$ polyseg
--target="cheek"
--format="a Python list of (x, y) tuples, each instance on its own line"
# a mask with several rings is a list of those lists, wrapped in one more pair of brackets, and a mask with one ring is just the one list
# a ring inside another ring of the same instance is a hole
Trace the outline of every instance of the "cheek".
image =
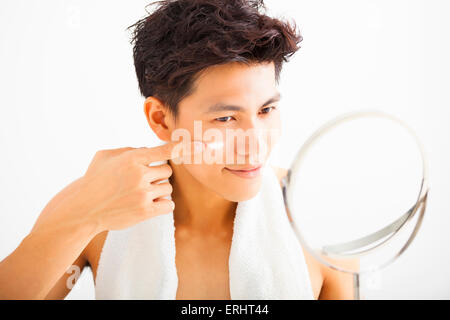
[(222, 179), (223, 174), (222, 171), (223, 165), (213, 164), (184, 164), (186, 170), (198, 181), (203, 185), (207, 186), (209, 188), (213, 187), (219, 184), (218, 182)]
[(281, 134), (281, 126), (278, 124), (275, 128), (271, 130), (270, 145), (270, 149), (271, 149), (276, 145), (280, 138)]
[(280, 120), (278, 116), (274, 116), (274, 117), (265, 123), (262, 133), (260, 137), (261, 141), (264, 145), (265, 150), (267, 150), (267, 157), (271, 152), (279, 140), (281, 135), (281, 124)]

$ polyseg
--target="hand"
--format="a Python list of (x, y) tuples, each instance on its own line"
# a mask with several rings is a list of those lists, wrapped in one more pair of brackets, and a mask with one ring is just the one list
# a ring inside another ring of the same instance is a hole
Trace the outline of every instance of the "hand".
[[(170, 195), (173, 189), (169, 182), (160, 182), (169, 178), (173, 172), (169, 164), (153, 166), (148, 165), (153, 162), (189, 156), (201, 151), (203, 147), (201, 143), (194, 148), (195, 143), (175, 142), (170, 142), (161, 146), (150, 148), (125, 148), (97, 151), (85, 174), (77, 183), (76, 190), (72, 191), (73, 196), (65, 200), (65, 212), (71, 212), (70, 215), (82, 215), (91, 222), (98, 226), (99, 231), (124, 229), (147, 219), (160, 215), (172, 212), (174, 208), (174, 201), (162, 198)], [(174, 150), (191, 150), (186, 154), (175, 154)]]

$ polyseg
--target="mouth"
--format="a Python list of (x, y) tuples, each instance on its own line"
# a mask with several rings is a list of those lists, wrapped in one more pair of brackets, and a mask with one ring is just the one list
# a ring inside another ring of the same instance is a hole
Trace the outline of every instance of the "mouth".
[(251, 179), (256, 177), (260, 175), (262, 165), (260, 165), (256, 166), (248, 167), (236, 170), (237, 169), (232, 169), (225, 167), (224, 169), (240, 177), (245, 178)]

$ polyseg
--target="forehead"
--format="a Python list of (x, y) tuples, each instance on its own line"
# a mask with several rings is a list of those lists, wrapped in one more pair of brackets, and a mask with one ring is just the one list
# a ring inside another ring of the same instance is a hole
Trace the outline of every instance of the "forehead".
[(210, 105), (220, 102), (224, 103), (237, 104), (250, 107), (258, 105), (274, 95), (277, 91), (277, 86), (275, 76), (275, 67), (273, 62), (253, 64), (249, 65), (234, 62), (210, 67), (202, 72), (195, 82), (193, 93), (180, 102), (180, 112), (194, 112), (191, 107), (195, 105), (195, 110), (201, 112)]

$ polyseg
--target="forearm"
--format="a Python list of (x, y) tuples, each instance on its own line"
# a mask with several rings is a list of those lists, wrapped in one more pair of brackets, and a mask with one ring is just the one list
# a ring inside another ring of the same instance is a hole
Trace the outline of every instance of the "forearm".
[(90, 241), (98, 233), (98, 227), (94, 223), (77, 221), (68, 221), (66, 222), (43, 226), (41, 228), (35, 229), (28, 235), (23, 240), (14, 252), (0, 262), (0, 299), (44, 299), (45, 297), (59, 279), (79, 256)]

